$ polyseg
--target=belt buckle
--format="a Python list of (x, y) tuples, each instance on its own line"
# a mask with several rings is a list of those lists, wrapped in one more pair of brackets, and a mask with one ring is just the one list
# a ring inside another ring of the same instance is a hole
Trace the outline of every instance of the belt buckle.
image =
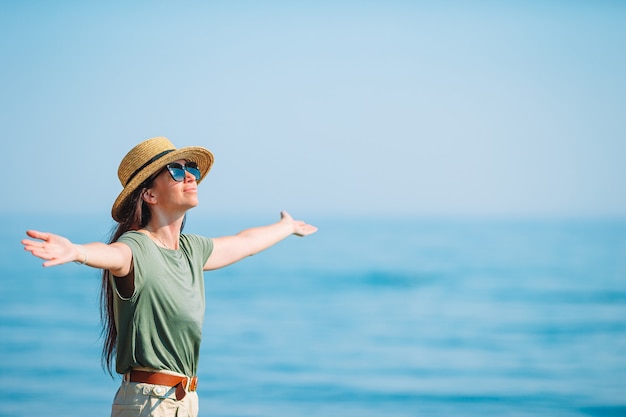
[(188, 379), (188, 391), (196, 391), (197, 385), (198, 378), (195, 376)]

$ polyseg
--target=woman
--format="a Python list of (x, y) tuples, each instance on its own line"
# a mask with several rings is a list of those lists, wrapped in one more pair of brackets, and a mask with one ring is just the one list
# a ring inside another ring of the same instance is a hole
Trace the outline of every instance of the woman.
[(213, 153), (202, 147), (176, 148), (167, 138), (159, 137), (144, 141), (132, 149), (121, 162), (117, 173), (123, 188), (112, 208), (112, 217), (119, 224), (109, 244), (95, 242), (78, 246), (62, 236), (31, 230), (26, 235), (37, 240), (23, 239), (24, 248), (45, 261), (44, 266), (53, 266), (73, 261), (103, 270), (101, 301), (106, 336), (103, 351), (103, 360), (111, 372), (113, 355), (116, 356), (116, 371), (124, 376), (112, 407), (112, 416), (198, 416), (197, 380), (196, 375), (205, 303), (203, 272), (223, 267), (266, 249), (292, 234), (303, 236), (314, 233), (317, 228), (302, 221), (296, 221), (287, 212), (282, 212), (280, 221), (270, 225), (244, 230), (236, 235), (211, 239), (202, 236), (182, 234), (186, 212), (198, 204), (197, 186), (210, 170), (213, 162)]

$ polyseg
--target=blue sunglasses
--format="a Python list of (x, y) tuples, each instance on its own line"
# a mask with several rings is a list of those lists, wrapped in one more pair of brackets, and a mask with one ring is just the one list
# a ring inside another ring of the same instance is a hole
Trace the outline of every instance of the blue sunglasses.
[(188, 172), (194, 176), (196, 181), (199, 181), (201, 177), (201, 173), (196, 162), (188, 162), (184, 165), (175, 162), (166, 165), (166, 168), (174, 181), (179, 182), (183, 182), (186, 176), (186, 172)]

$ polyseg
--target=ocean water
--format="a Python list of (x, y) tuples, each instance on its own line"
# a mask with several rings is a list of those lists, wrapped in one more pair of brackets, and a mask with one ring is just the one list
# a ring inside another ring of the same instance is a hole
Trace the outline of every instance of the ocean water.
[[(622, 416), (626, 415), (626, 220), (471, 220), (307, 219), (320, 226), (319, 234), (303, 239), (292, 237), (265, 252), (222, 270), (206, 273), (207, 305), (199, 375), (200, 415), (225, 417), (340, 416)], [(40, 261), (24, 252), (19, 243), (28, 227), (62, 233), (77, 242), (104, 240), (112, 223), (101, 216), (3, 216), (0, 234), (0, 416), (107, 416), (120, 378), (107, 376), (100, 366), (99, 272), (74, 264), (42, 269)], [(255, 219), (204, 219), (190, 216), (185, 232), (215, 236), (226, 234), (260, 223)]]

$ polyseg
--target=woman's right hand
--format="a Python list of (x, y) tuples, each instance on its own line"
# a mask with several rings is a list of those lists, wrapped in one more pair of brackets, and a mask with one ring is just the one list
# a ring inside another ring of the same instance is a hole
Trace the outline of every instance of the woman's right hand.
[(30, 237), (38, 240), (23, 239), (21, 243), (24, 245), (24, 249), (30, 252), (35, 256), (45, 260), (43, 264), (44, 267), (59, 265), (74, 261), (85, 261), (84, 254), (77, 245), (73, 244), (70, 240), (64, 237), (50, 233), (41, 232), (33, 230), (29, 230), (25, 233)]

